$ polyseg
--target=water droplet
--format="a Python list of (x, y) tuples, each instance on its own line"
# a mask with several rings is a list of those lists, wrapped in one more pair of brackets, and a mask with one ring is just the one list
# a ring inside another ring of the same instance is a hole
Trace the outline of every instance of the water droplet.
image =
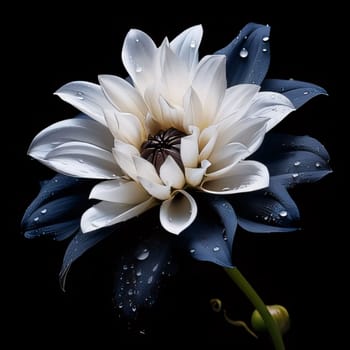
[(289, 213), (285, 210), (283, 210), (279, 212), (279, 216), (284, 217), (286, 217), (288, 214)]
[(137, 270), (139, 271), (136, 271), (136, 276), (140, 277), (142, 275), (142, 271), (141, 270)]
[(262, 39), (263, 42), (268, 42), (270, 38), (268, 37), (270, 36), (264, 36)]
[(244, 35), (244, 39), (247, 40), (248, 38), (247, 34), (245, 37)]
[(265, 48), (263, 48), (262, 51), (264, 53), (266, 53), (268, 50)]
[(143, 71), (143, 68), (141, 66), (137, 65), (136, 66), (135, 70), (138, 74), (139, 73)]
[(307, 95), (310, 93), (308, 91), (303, 91), (305, 92), (302, 94)]
[(158, 269), (159, 265), (160, 264), (157, 264), (153, 266), (152, 271), (154, 272)]
[(222, 237), (223, 235), (223, 240), (226, 241), (228, 240), (228, 237), (226, 233), (226, 230), (223, 230)]
[(140, 329), (139, 332), (140, 335), (145, 335), (146, 333), (147, 332), (143, 329)]
[(230, 190), (230, 187), (224, 187), (223, 186), (222, 191), (226, 191)]
[(138, 44), (140, 41), (137, 37), (135, 40)]
[(46, 214), (47, 213), (47, 209), (45, 208), (41, 210), (41, 214)]
[(194, 249), (190, 249), (190, 253), (193, 254), (197, 251)]
[(136, 305), (132, 305), (131, 310), (134, 312), (136, 312), (137, 308)]
[(292, 176), (294, 178), (296, 178), (300, 175), (297, 173), (293, 173)]
[(123, 270), (128, 270), (128, 267), (125, 263), (123, 266)]
[(78, 99), (83, 100), (84, 100), (84, 93), (79, 91), (77, 92), (75, 93), (77, 94), (75, 94)]
[(128, 295), (130, 296), (134, 294), (134, 291), (131, 287), (128, 291)]
[(298, 166), (302, 163), (299, 161), (295, 161), (294, 164), (294, 166)]
[(54, 179), (54, 182), (57, 183), (58, 183), (58, 179)]
[(240, 55), (241, 58), (246, 58), (248, 56), (248, 52), (246, 48), (242, 48), (239, 55)]
[(143, 260), (147, 259), (148, 258), (150, 253), (148, 249), (143, 249), (143, 250), (137, 257), (137, 259), (142, 261)]
[(321, 167), (321, 163), (320, 162), (316, 162), (315, 165), (316, 168), (320, 168)]
[(217, 246), (216, 245), (213, 249), (214, 252), (218, 252), (220, 249), (221, 248)]
[(120, 302), (118, 306), (119, 309), (122, 309), (124, 306), (122, 302)]
[(264, 219), (266, 221), (267, 221), (269, 217), (268, 216), (264, 216), (263, 220)]
[(192, 40), (190, 44), (190, 46), (192, 49), (196, 47), (196, 41), (194, 40)]
[(151, 284), (153, 281), (153, 276), (150, 276), (147, 281), (148, 284)]
[(34, 222), (38, 222), (39, 221), (39, 217), (35, 217), (34, 220)]
[(84, 163), (86, 162), (82, 159), (78, 159), (78, 162), (80, 163)]

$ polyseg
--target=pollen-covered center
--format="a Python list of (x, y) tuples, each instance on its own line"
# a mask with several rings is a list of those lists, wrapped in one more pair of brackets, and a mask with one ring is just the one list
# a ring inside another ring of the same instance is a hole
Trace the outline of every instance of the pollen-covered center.
[(161, 166), (169, 155), (173, 158), (182, 170), (184, 168), (181, 160), (180, 151), (181, 138), (187, 135), (185, 133), (174, 128), (171, 128), (166, 130), (160, 130), (157, 134), (153, 135), (149, 135), (148, 140), (143, 143), (141, 147), (141, 156), (145, 159), (152, 163), (155, 167), (158, 173), (159, 173)]

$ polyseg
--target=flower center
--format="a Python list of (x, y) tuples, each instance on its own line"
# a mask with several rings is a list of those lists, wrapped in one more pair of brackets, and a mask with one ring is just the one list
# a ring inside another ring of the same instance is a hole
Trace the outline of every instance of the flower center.
[(183, 171), (184, 168), (181, 160), (180, 149), (181, 138), (187, 135), (185, 133), (174, 128), (171, 128), (164, 131), (160, 130), (157, 134), (153, 135), (149, 135), (148, 140), (143, 143), (141, 147), (141, 156), (145, 159), (152, 163), (155, 167), (158, 173), (159, 173), (161, 166), (169, 155), (173, 158)]

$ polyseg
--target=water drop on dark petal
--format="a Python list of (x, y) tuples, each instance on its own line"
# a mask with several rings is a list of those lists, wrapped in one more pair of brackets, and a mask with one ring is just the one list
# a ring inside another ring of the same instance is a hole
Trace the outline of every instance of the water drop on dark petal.
[(239, 55), (240, 55), (241, 58), (246, 58), (248, 55), (249, 54), (247, 49), (246, 48), (242, 48)]

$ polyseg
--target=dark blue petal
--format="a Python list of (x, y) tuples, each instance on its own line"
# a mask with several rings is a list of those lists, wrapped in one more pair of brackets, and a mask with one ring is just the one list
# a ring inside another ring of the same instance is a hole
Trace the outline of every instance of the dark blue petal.
[(239, 225), (246, 230), (250, 232), (260, 233), (279, 232), (288, 232), (298, 229), (299, 216), (299, 212), (297, 207), (284, 186), (277, 183), (272, 183), (269, 188), (253, 192), (235, 195), (231, 197), (231, 202), (237, 212)]
[(144, 222), (143, 224), (135, 227), (136, 230), (142, 228), (142, 234), (133, 231), (133, 236), (134, 244), (124, 251), (117, 264), (113, 294), (116, 310), (119, 316), (125, 318), (129, 321), (139, 319), (150, 308), (155, 304), (161, 287), (168, 277), (173, 275), (175, 269), (175, 265), (172, 256), (172, 240), (178, 238), (161, 229)]
[(305, 82), (294, 80), (267, 79), (266, 79), (262, 84), (261, 91), (269, 91), (278, 92), (286, 96), (293, 104), (295, 108), (299, 108), (311, 99), (317, 96), (322, 94), (327, 95), (326, 90), (321, 87), (317, 85)]
[(38, 195), (27, 209), (22, 220), (22, 229), (26, 238), (35, 238), (41, 236), (45, 236), (59, 240), (63, 240), (76, 232), (79, 228), (80, 217), (83, 212), (93, 204), (88, 198), (90, 192), (96, 181), (87, 180), (60, 175), (56, 175), (52, 180), (41, 182), (41, 188)]
[(216, 54), (224, 54), (227, 58), (227, 80), (228, 86), (244, 83), (256, 84), (260, 85), (264, 79), (268, 70), (270, 61), (270, 54), (269, 43), (270, 27), (263, 25), (253, 23), (249, 23), (242, 29), (237, 37), (228, 45), (224, 48), (216, 52)]
[(198, 207), (198, 212), (197, 217), (190, 227), (180, 234), (179, 240), (181, 245), (197, 260), (208, 261), (212, 262), (221, 266), (232, 267), (232, 256), (231, 258), (233, 239), (236, 231), (237, 223), (237, 217), (230, 203), (223, 197), (206, 194), (194, 194)]
[(257, 152), (253, 155), (252, 159), (257, 160), (263, 163), (268, 167), (271, 179), (271, 183), (278, 183), (282, 184), (288, 188), (292, 187), (297, 184), (308, 182), (314, 182), (331, 172), (329, 164), (329, 155), (324, 146), (315, 139), (308, 136), (297, 136), (275, 133), (267, 134), (263, 143)]
[(122, 224), (106, 227), (93, 231), (87, 233), (83, 233), (80, 231), (77, 233), (68, 246), (65, 253), (59, 277), (60, 284), (62, 289), (65, 290), (66, 279), (70, 268), (73, 263), (87, 251), (96, 245), (100, 242), (108, 237), (113, 233), (118, 231), (118, 229)]

